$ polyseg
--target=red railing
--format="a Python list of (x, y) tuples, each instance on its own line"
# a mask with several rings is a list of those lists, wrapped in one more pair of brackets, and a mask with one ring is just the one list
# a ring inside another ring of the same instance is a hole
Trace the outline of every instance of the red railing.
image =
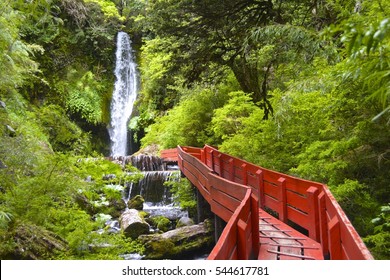
[(199, 159), (200, 154), (198, 149), (186, 147), (178, 147), (178, 163), (182, 172), (197, 188), (209, 204), (212, 212), (216, 214), (227, 223), (216, 245), (208, 257), (208, 259), (248, 259), (257, 257), (259, 248), (258, 211), (258, 200), (252, 194), (250, 188), (227, 180), (218, 176), (208, 167), (202, 163)]
[(178, 153), (176, 148), (172, 148), (174, 149), (170, 149), (162, 150), (160, 153), (160, 157), (167, 161), (178, 161)]
[(299, 226), (306, 233), (308, 237), (320, 243), (325, 257), (332, 259), (373, 259), (367, 248), (341, 208), (329, 190), (325, 185), (315, 182), (300, 179), (260, 167), (223, 153), (212, 147), (206, 145), (204, 148), (178, 147), (177, 152), (178, 163), (181, 170), (184, 174), (197, 188), (210, 205), (212, 212), (228, 223), (208, 259), (239, 259), (257, 256), (259, 239), (258, 234), (258, 208), (269, 210), (281, 221)]

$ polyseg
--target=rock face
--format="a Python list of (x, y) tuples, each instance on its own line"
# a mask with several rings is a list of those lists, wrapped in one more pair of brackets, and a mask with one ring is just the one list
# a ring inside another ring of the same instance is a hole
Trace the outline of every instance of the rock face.
[(120, 217), (120, 222), (121, 228), (124, 232), (125, 236), (129, 237), (133, 239), (134, 239), (143, 234), (145, 234), (149, 233), (149, 228), (150, 228), (149, 224), (145, 222), (136, 209), (127, 209)]
[(196, 225), (186, 226), (160, 234), (146, 235), (140, 235), (139, 240), (143, 241), (145, 248), (145, 259), (185, 259), (196, 252), (209, 251), (213, 245), (214, 241), (212, 227), (208, 221)]

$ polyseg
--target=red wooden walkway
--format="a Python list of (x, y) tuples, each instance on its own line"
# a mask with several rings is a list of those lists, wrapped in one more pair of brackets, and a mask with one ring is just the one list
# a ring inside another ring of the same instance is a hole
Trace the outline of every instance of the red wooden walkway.
[(300, 179), (260, 167), (223, 153), (208, 145), (203, 148), (180, 147), (176, 149), (165, 150), (161, 152), (161, 157), (170, 161), (177, 161), (181, 171), (199, 191), (211, 207), (211, 211), (227, 223), (208, 259), (262, 259), (282, 260), (286, 259), (299, 260), (324, 259), (373, 259), (360, 237), (327, 187), (319, 183)]

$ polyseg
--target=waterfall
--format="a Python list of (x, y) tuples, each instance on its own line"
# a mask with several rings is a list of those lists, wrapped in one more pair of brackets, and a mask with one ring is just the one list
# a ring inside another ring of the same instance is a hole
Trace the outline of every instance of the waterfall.
[(133, 56), (133, 52), (131, 46), (131, 42), (129, 36), (124, 32), (119, 32), (117, 36), (116, 64), (115, 71), (115, 75), (116, 79), (111, 104), (111, 120), (109, 129), (109, 133), (111, 142), (111, 156), (125, 156), (127, 153), (127, 125), (133, 109), (133, 105), (137, 97), (138, 83), (138, 78), (135, 60)]
[(148, 155), (133, 155), (131, 156), (123, 157), (122, 160), (127, 164), (131, 164), (141, 171), (144, 177), (137, 183), (128, 183), (123, 194), (123, 199), (127, 205), (129, 200), (137, 195), (141, 195), (144, 199), (144, 211), (149, 213), (152, 216), (157, 216), (161, 215), (173, 220), (188, 215), (187, 211), (182, 210), (174, 200), (169, 186), (165, 185), (165, 182), (180, 180), (180, 172), (176, 166), (167, 166), (160, 157)]
[(142, 155), (136, 155), (130, 156), (125, 159), (126, 164), (131, 163), (131, 165), (137, 168), (138, 170), (143, 171), (165, 171), (166, 167), (164, 164), (163, 159), (159, 157), (151, 155), (146, 155), (140, 154)]

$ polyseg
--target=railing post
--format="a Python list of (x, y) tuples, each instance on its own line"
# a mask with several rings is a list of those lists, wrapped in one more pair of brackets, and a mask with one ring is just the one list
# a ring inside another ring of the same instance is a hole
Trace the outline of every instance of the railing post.
[(217, 160), (218, 158), (219, 168), (219, 172), (217, 172), (215, 166), (213, 170), (220, 176), (223, 177), (223, 161), (221, 159), (222, 154), (218, 154), (216, 157)]
[(279, 220), (280, 220), (285, 223), (286, 223), (288, 219), (287, 216), (287, 203), (286, 184), (286, 179), (282, 177), (280, 177), (277, 182), (279, 187), (280, 195), (279, 194), (280, 203)]
[(331, 260), (341, 260), (342, 258), (341, 238), (340, 231), (340, 224), (339, 220), (337, 216), (334, 216), (329, 223), (329, 242), (330, 256)]
[(260, 239), (259, 234), (259, 210), (258, 206), (259, 204), (259, 200), (257, 196), (252, 193), (251, 196), (251, 207), (252, 231), (252, 247), (253, 249), (254, 257), (256, 260), (259, 252)]
[(246, 186), (247, 186), (248, 182), (247, 175), (248, 177), (247, 172), (247, 164), (243, 163), (241, 166), (243, 176), (242, 174), (242, 184)]
[(259, 170), (256, 171), (257, 184), (258, 190), (258, 194), (259, 206), (260, 208), (264, 208), (265, 206), (265, 201), (264, 184), (263, 175), (263, 171), (259, 169)]
[(241, 260), (246, 260), (249, 258), (251, 246), (248, 246), (247, 241), (247, 236), (248, 224), (243, 221), (244, 220), (239, 219), (237, 223), (237, 251), (238, 259)]
[(310, 187), (309, 187), (307, 191), (308, 205), (309, 213), (308, 213), (310, 221), (309, 230), (309, 237), (315, 241), (319, 241), (320, 240), (319, 219), (318, 196), (319, 191), (317, 187), (312, 186)]
[(230, 175), (229, 177), (231, 178), (226, 178), (232, 181), (233, 182), (235, 182), (234, 169), (234, 159), (232, 158), (231, 157), (228, 161), (228, 172)]
[(201, 151), (201, 162), (205, 164), (206, 166), (207, 164), (207, 158), (205, 154), (205, 150), (203, 149), (201, 149), (200, 153)]
[(328, 223), (327, 219), (325, 193), (322, 191), (319, 195), (319, 209), (320, 229), (320, 241), (322, 248), (323, 253), (325, 258), (328, 254), (329, 256), (328, 229)]
[(210, 153), (210, 162), (211, 166), (208, 167), (211, 168), (215, 173), (214, 162), (214, 153), (213, 149)]

